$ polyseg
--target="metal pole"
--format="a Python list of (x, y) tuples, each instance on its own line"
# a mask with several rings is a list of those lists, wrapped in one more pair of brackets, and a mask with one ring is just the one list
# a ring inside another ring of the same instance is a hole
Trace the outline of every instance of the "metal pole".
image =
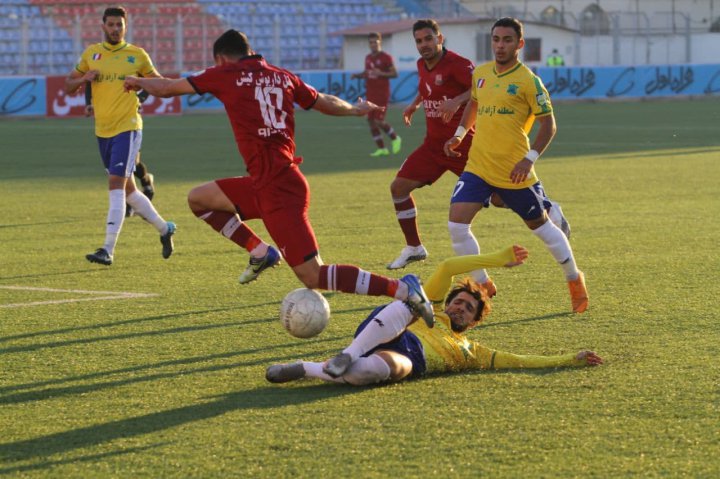
[(181, 14), (177, 13), (176, 17), (175, 52), (175, 69), (178, 73), (183, 71), (184, 61), (183, 55), (184, 51), (183, 38), (184, 38), (183, 29), (183, 20)]

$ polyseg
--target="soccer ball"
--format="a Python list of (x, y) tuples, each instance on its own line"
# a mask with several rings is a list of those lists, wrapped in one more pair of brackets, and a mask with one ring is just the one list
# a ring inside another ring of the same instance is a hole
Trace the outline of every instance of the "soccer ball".
[(321, 294), (314, 290), (305, 288), (299, 288), (288, 293), (283, 300), (280, 311), (280, 320), (286, 330), (293, 336), (300, 338), (309, 338), (315, 336), (324, 330), (329, 321), (330, 313), (330, 308), (328, 302)]

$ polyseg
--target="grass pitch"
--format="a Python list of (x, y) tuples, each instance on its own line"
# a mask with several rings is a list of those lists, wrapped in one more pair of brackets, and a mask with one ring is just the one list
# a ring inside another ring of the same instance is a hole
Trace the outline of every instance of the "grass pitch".
[[(126, 220), (111, 268), (87, 263), (83, 256), (102, 244), (107, 203), (106, 185), (89, 120), (4, 120), (0, 122), (0, 358), (0, 474), (10, 477), (416, 477), (716, 477), (720, 475), (719, 372), (720, 323), (717, 312), (720, 222), (718, 197), (720, 100), (699, 101), (555, 105), (560, 133), (537, 167), (549, 195), (561, 203), (573, 228), (572, 244), (578, 264), (586, 273), (592, 303), (587, 315), (569, 315), (569, 298), (561, 271), (541, 244), (511, 212), (492, 209), (481, 212), (472, 228), (485, 252), (518, 242), (531, 250), (530, 262), (519, 268), (492, 272), (500, 291), (489, 322), (470, 334), (492, 347), (513, 352), (549, 354), (594, 348), (607, 364), (593, 369), (496, 372), (434, 376), (390, 386), (353, 388), (307, 381), (278, 386), (264, 382), (265, 366), (301, 358), (322, 360), (347, 345), (358, 322), (382, 299), (330, 293), (331, 325), (317, 338), (298, 341), (285, 333), (276, 317), (282, 296), (300, 285), (286, 265), (264, 274), (259, 281), (244, 287), (235, 282), (248, 257), (192, 215), (184, 200), (190, 187), (218, 177), (245, 173), (223, 114), (146, 119), (143, 157), (157, 178), (157, 209), (178, 224), (175, 255), (163, 261), (156, 231), (137, 217)], [(372, 143), (363, 120), (299, 113), (298, 146), (313, 192), (311, 214), (325, 262), (355, 263), (379, 273), (403, 246), (387, 188), (404, 156), (371, 160)], [(431, 255), (427, 262), (407, 268), (423, 276), (452, 251), (446, 230), (448, 201), (455, 179), (450, 176), (416, 193), (421, 233)], [(402, 126), (399, 109), (388, 116), (404, 139), (404, 154), (420, 143), (424, 130), (419, 114), (412, 129)]]

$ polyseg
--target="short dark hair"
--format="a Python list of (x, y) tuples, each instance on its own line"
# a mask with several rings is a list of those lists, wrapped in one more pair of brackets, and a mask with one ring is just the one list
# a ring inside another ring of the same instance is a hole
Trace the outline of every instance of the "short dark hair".
[(127, 19), (127, 13), (125, 8), (121, 6), (117, 6), (113, 7), (109, 7), (105, 9), (102, 19), (103, 23), (105, 23), (107, 17), (121, 17)]
[(523, 26), (521, 22), (517, 19), (512, 17), (503, 17), (496, 21), (492, 27), (491, 32), (497, 27), (509, 27), (513, 28), (517, 35), (519, 40), (523, 38)]
[(432, 30), (435, 35), (440, 34), (440, 28), (438, 23), (433, 19), (422, 19), (415, 22), (413, 26), (413, 35), (416, 31), (428, 28)]
[(249, 55), (251, 50), (248, 38), (245, 34), (234, 29), (230, 29), (225, 32), (216, 39), (213, 46), (213, 56), (216, 57), (221, 54), (233, 57), (243, 57)]
[(491, 303), (484, 288), (483, 288), (471, 278), (466, 278), (455, 284), (457, 285), (450, 291), (445, 300), (445, 306), (447, 306), (456, 296), (462, 292), (468, 293), (478, 301), (478, 306), (474, 320), (481, 323), (491, 311)]
[(376, 39), (378, 40), (382, 40), (382, 36), (380, 32), (370, 32), (368, 35), (368, 40)]

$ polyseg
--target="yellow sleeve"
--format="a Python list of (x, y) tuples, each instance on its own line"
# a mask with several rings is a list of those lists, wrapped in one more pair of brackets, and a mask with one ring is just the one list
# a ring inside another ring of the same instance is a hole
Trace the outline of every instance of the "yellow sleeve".
[(83, 53), (78, 60), (77, 64), (75, 65), (75, 69), (79, 72), (83, 74), (84, 74), (89, 70), (89, 66), (88, 61), (87, 59), (89, 54), (89, 50), (86, 49)]
[(571, 367), (577, 367), (586, 365), (585, 361), (575, 359), (576, 353), (571, 353), (563, 355), (548, 356), (532, 355), (519, 355), (501, 351), (487, 350), (490, 352), (489, 357), (486, 356), (486, 365), (482, 369), (521, 369)]
[(494, 253), (486, 254), (461, 256), (449, 258), (440, 263), (434, 272), (424, 284), (424, 289), (430, 301), (435, 302), (442, 302), (447, 294), (452, 284), (453, 276), (461, 274), (468, 273), (474, 270), (478, 269), (494, 267), (501, 267), (508, 263), (516, 260), (512, 246)]
[(144, 49), (140, 49), (140, 56), (142, 57), (142, 61), (140, 62), (139, 71), (140, 76), (146, 76), (154, 72), (155, 68), (150, 57)]

